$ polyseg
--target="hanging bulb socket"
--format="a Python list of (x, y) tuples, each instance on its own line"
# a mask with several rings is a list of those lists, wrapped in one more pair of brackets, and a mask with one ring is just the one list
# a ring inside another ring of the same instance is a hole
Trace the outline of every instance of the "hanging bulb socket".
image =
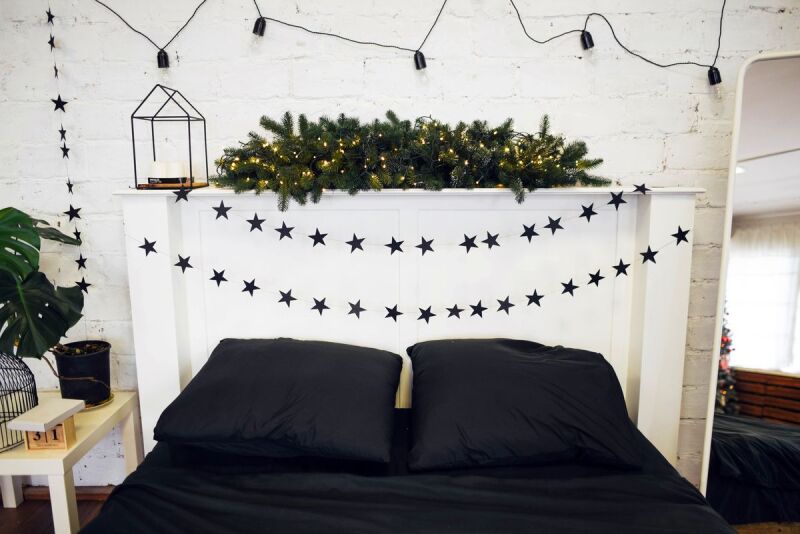
[(423, 53), (418, 49), (414, 54), (414, 61), (416, 69), (419, 70), (425, 69), (427, 66), (425, 57)]
[(165, 50), (161, 49), (157, 54), (157, 63), (159, 68), (169, 68), (169, 59), (167, 54)]
[(266, 26), (266, 20), (263, 16), (256, 19), (253, 29), (253, 34), (264, 37)]
[(590, 32), (583, 30), (580, 37), (582, 47), (584, 50), (588, 50), (594, 47), (594, 44), (592, 36)]
[(711, 86), (719, 85), (722, 81), (720, 72), (718, 68), (711, 66), (708, 70), (708, 79)]

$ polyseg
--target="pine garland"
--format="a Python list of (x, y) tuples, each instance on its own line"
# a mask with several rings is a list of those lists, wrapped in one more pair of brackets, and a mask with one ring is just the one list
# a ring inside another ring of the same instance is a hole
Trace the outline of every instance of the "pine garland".
[(309, 121), (305, 115), (299, 115), (296, 130), (293, 116), (287, 111), (280, 122), (265, 116), (260, 121), (261, 127), (272, 135), (270, 140), (253, 131), (241, 146), (225, 148), (223, 156), (216, 161), (218, 175), (213, 180), (218, 186), (230, 186), (237, 192), (253, 190), (257, 193), (268, 190), (278, 194), (280, 211), (287, 210), (290, 198), (304, 205), (309, 196), (313, 202), (318, 202), (324, 190), (344, 190), (352, 194), (362, 191), (389, 188), (439, 190), (443, 188), (506, 187), (513, 191), (518, 202), (523, 202), (526, 192), (536, 189), (578, 185), (595, 186), (609, 184), (608, 180), (591, 175), (588, 171), (598, 166), (603, 159), (586, 159), (588, 149), (583, 141), (567, 142), (563, 136), (550, 133), (549, 117), (543, 116), (538, 133), (533, 134), (514, 132), (511, 118), (493, 129), (484, 121), (460, 122), (454, 127), (426, 116), (413, 122), (399, 119), (393, 111), (387, 111), (385, 120), (363, 124), (356, 118), (340, 115), (335, 121), (322, 116), (317, 122)]

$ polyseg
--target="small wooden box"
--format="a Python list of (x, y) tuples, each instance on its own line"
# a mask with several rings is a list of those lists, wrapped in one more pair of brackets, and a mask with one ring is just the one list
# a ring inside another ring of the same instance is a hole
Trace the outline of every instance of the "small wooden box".
[(27, 450), (65, 450), (70, 448), (75, 442), (75, 432), (74, 417), (70, 416), (66, 420), (52, 428), (45, 431), (26, 431), (25, 442)]
[(25, 432), (25, 439), (26, 449), (30, 451), (43, 450), (67, 450), (76, 442), (74, 415), (85, 407), (84, 401), (68, 399), (49, 399), (38, 406), (21, 415), (8, 423), (7, 428)]

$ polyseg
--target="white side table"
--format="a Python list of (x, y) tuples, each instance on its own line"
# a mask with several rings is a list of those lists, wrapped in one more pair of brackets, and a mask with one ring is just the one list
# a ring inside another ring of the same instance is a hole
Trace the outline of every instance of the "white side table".
[[(122, 438), (126, 473), (130, 474), (142, 461), (143, 453), (137, 394), (133, 392), (114, 391), (114, 401), (104, 406), (75, 414), (76, 442), (69, 450), (52, 450), (26, 451), (24, 444), (0, 454), (0, 483), (4, 508), (14, 508), (23, 501), (19, 476), (32, 475), (47, 475), (55, 534), (78, 532), (79, 525), (72, 467), (118, 424), (122, 422)], [(39, 392), (40, 399), (60, 396), (60, 392)]]

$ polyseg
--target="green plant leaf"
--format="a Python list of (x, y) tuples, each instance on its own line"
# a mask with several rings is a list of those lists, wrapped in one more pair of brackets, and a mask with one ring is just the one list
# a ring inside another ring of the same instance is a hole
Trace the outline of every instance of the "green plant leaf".
[(38, 269), (39, 259), (40, 237), (35, 228), (32, 219), (26, 214), (12, 207), (0, 209), (0, 271), (4, 271), (9, 273), (20, 280), (26, 277), (29, 273)]
[(66, 244), (73, 245), (79, 245), (83, 242), (75, 238), (67, 235), (55, 228), (51, 227), (41, 227), (37, 225), (35, 229), (41, 238)]
[(80, 318), (83, 305), (83, 295), (78, 287), (55, 287), (41, 272), (31, 272), (20, 282), (10, 272), (0, 271), (0, 316), (0, 325), (2, 329), (0, 336), (0, 351), (22, 357), (40, 357), (55, 345)]

